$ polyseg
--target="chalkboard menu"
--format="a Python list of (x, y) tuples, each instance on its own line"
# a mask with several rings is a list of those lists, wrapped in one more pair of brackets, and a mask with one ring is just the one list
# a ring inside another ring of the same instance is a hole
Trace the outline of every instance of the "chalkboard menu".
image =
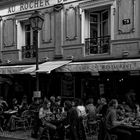
[(61, 96), (66, 97), (74, 97), (75, 95), (74, 91), (75, 93), (75, 81), (74, 77), (71, 77), (73, 76), (69, 73), (66, 73), (66, 75), (65, 73), (63, 77), (62, 75), (61, 84)]

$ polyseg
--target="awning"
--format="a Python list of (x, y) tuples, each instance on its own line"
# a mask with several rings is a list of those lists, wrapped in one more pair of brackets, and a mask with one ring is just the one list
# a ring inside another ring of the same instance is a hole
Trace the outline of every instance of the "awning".
[(21, 70), (23, 70), (33, 66), (34, 65), (16, 65), (12, 66), (0, 66), (0, 74), (19, 74)]
[(125, 59), (121, 60), (117, 60), (103, 61), (98, 61), (82, 62), (75, 62), (69, 63), (69, 64), (58, 69), (56, 70), (59, 72), (93, 72), (110, 71), (131, 71), (140, 70), (140, 59)]
[[(65, 65), (71, 62), (72, 61), (50, 61), (40, 64), (39, 65), (39, 70), (37, 70), (37, 72), (41, 73), (46, 72), (44, 73), (49, 73), (53, 70), (60, 67)], [(32, 73), (36, 72), (36, 67), (37, 66), (33, 66), (33, 67), (25, 69), (26, 70), (19, 71), (22, 73)]]

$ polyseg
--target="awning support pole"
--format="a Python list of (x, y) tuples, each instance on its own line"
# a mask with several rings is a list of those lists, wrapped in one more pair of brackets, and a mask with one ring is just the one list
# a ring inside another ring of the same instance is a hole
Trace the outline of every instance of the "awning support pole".
[[(39, 70), (38, 57), (38, 41), (36, 40), (35, 44), (36, 54), (36, 91), (39, 91), (39, 72), (38, 74), (37, 70)], [(38, 30), (35, 30), (35, 33), (37, 36), (38, 39)]]

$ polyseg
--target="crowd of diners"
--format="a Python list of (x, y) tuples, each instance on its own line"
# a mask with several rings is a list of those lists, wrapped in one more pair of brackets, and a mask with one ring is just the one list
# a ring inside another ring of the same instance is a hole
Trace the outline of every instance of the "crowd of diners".
[[(56, 96), (58, 97), (52, 96), (48, 98), (44, 97), (43, 99), (37, 98), (33, 98), (31, 104), (28, 104), (27, 97), (28, 96), (24, 96), (21, 102), (20, 105), (15, 97), (12, 101), (12, 105), (8, 107), (8, 103), (0, 96), (0, 127), (7, 130), (11, 131), (15, 131), (15, 120), (26, 110), (30, 110), (34, 111), (35, 115), (32, 130), (31, 136), (36, 138), (40, 136), (40, 139), (49, 135), (50, 139), (52, 140), (56, 137), (61, 140), (64, 140), (66, 127), (68, 128), (69, 136), (70, 140), (87, 140), (83, 120), (87, 120), (87, 124), (93, 121), (97, 121), (100, 123), (98, 127), (99, 127), (98, 140), (104, 140), (106, 133), (113, 134), (117, 136), (119, 140), (136, 140), (140, 135), (140, 129), (136, 130), (126, 125), (131, 122), (133, 126), (136, 124), (140, 127), (140, 107), (138, 102), (131, 101), (131, 96), (129, 96), (129, 100), (121, 101), (115, 98), (111, 99), (107, 99), (104, 97), (100, 97), (95, 103), (94, 98), (91, 97), (84, 101), (82, 99), (76, 98), (71, 99), (66, 99), (62, 102), (61, 96)], [(9, 117), (5, 117), (4, 111), (10, 110), (16, 110), (17, 112)], [(44, 128), (43, 129), (42, 133), (39, 133), (40, 127)], [(103, 130), (104, 126), (107, 129)], [(47, 132), (47, 135), (44, 133)]]

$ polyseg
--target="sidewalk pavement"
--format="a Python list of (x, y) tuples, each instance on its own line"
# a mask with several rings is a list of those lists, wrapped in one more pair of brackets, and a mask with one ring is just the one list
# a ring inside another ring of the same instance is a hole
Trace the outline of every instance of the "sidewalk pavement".
[[(11, 131), (6, 131), (0, 132), (0, 140), (37, 140), (39, 139), (32, 138), (31, 135), (31, 130), (25, 130), (27, 131), (23, 130), (15, 130), (17, 131), (9, 132)], [(93, 137), (88, 137), (87, 140), (98, 140), (97, 136), (91, 136)]]
[(3, 138), (11, 138), (15, 140), (38, 140), (31, 137), (31, 130), (25, 130), (27, 131), (23, 130), (16, 130), (18, 131), (14, 131), (12, 132), (6, 131), (0, 132), (0, 140)]

